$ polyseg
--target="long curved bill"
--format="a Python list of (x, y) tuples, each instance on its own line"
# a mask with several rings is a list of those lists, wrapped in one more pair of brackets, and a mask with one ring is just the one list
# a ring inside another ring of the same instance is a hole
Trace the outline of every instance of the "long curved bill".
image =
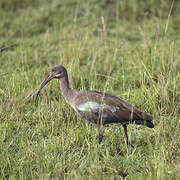
[(41, 84), (39, 89), (34, 93), (33, 98), (36, 102), (36, 100), (40, 92), (45, 85), (54, 78), (54, 74), (52, 73), (51, 72)]

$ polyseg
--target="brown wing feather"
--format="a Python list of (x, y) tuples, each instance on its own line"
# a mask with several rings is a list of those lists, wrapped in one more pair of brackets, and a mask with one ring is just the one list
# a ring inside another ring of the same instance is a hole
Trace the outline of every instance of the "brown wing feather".
[(146, 113), (141, 111), (141, 110), (126, 102), (117, 97), (110, 94), (100, 92), (96, 91), (82, 91), (80, 92), (79, 92), (76, 98), (76, 105), (80, 104), (86, 101), (94, 101), (100, 104), (105, 104), (111, 106), (118, 107), (118, 111), (116, 111), (113, 115), (122, 122), (125, 122), (131, 120), (152, 120), (152, 116)]

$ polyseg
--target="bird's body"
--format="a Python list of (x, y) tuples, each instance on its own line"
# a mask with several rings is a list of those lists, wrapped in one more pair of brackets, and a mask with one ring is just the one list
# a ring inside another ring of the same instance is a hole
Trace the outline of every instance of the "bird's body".
[(113, 123), (120, 123), (124, 127), (125, 137), (127, 145), (129, 144), (127, 132), (127, 125), (131, 123), (146, 125), (148, 127), (153, 128), (154, 126), (152, 122), (152, 116), (143, 112), (137, 108), (131, 105), (117, 97), (113, 95), (96, 91), (77, 91), (70, 88), (66, 69), (62, 66), (58, 65), (53, 68), (51, 73), (42, 84), (40, 88), (35, 95), (35, 100), (41, 89), (52, 79), (55, 78), (59, 78), (60, 88), (61, 92), (67, 103), (83, 118), (87, 119), (89, 122), (98, 127), (99, 139), (101, 143), (103, 136), (100, 129), (100, 125), (108, 124)]
[(75, 96), (73, 98), (73, 103), (69, 105), (71, 105), (77, 113), (79, 113), (82, 117), (86, 119), (90, 122), (94, 124), (98, 124), (99, 121), (103, 124), (101, 125), (112, 123), (120, 123), (124, 125), (126, 124), (126, 125), (130, 123), (136, 123), (136, 121), (138, 121), (142, 120), (143, 124), (146, 124), (145, 120), (147, 121), (152, 120), (152, 116), (149, 115), (141, 111), (137, 108), (132, 105), (131, 105), (117, 97), (110, 94), (100, 92), (96, 91), (77, 91), (79, 92), (75, 92)]

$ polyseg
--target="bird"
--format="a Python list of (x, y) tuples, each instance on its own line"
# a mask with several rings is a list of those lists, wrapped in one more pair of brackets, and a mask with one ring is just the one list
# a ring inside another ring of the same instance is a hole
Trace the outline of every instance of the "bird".
[(123, 126), (124, 132), (124, 138), (127, 146), (135, 147), (129, 142), (127, 130), (127, 126), (130, 124), (144, 125), (150, 128), (154, 128), (153, 119), (152, 115), (146, 113), (116, 96), (104, 92), (94, 91), (88, 91), (80, 90), (82, 91), (75, 90), (70, 87), (67, 70), (64, 66), (60, 65), (56, 65), (41, 84), (39, 89), (34, 93), (33, 97), (35, 101), (36, 101), (39, 94), (43, 87), (49, 82), (53, 79), (58, 79), (61, 93), (65, 100), (67, 104), (69, 104), (74, 110), (74, 111), (84, 119), (85, 119), (96, 127), (98, 131), (98, 139), (100, 144), (104, 136), (103, 135), (101, 130), (101, 126), (104, 125), (114, 123), (118, 123)]

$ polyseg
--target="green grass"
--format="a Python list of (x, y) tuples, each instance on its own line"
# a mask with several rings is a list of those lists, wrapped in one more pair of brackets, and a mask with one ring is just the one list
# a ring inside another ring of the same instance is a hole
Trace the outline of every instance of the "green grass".
[[(64, 0), (60, 1), (56, 0), (51, 1), (37, 0), (1, 0), (0, 5), (1, 20), (0, 25), (0, 49), (17, 43), (16, 47), (0, 52), (0, 179), (116, 179), (174, 179), (178, 179), (180, 175), (180, 64), (180, 16), (179, 11), (180, 5), (178, 1), (151, 0), (143, 1), (138, 0), (122, 1), (115, 0), (107, 5), (105, 0), (100, 1), (90, 0)], [(154, 118), (155, 129), (151, 129), (141, 126), (130, 125), (128, 129), (130, 138), (135, 147), (134, 149), (126, 149), (123, 134), (123, 128), (119, 125), (111, 125), (102, 129), (105, 135), (102, 144), (98, 144), (96, 130), (84, 120), (75, 115), (74, 111), (66, 104), (59, 91), (57, 80), (52, 81), (43, 90), (37, 104), (32, 100), (31, 96), (39, 86), (54, 65), (61, 64), (67, 68), (72, 87), (76, 89), (83, 89), (105, 91), (116, 95), (140, 108), (144, 111), (152, 114)]]

